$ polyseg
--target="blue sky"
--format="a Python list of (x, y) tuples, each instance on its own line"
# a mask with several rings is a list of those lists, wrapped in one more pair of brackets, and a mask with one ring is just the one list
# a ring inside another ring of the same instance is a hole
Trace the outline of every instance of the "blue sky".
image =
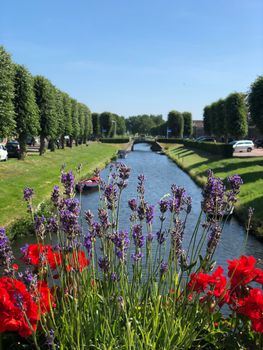
[(106, 110), (127, 116), (145, 113), (162, 114), (166, 118), (168, 112), (173, 109), (192, 112), (194, 119), (201, 119), (204, 106), (234, 91), (247, 91), (250, 85), (263, 71), (263, 0), (108, 0), (9, 0), (2, 1), (0, 16), (0, 43), (12, 54), (13, 60), (28, 67), (32, 73), (46, 76), (56, 86), (90, 107), (92, 111), (101, 112)]

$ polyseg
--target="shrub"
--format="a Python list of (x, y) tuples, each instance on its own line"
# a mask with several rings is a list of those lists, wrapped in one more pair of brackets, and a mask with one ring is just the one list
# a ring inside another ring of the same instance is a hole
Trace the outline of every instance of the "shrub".
[(184, 140), (183, 143), (185, 147), (190, 148), (199, 149), (207, 152), (210, 153), (219, 155), (223, 157), (232, 157), (233, 153), (233, 149), (232, 145), (221, 143), (203, 142), (199, 142), (188, 140)]
[(129, 138), (102, 138), (101, 137), (100, 142), (105, 143), (127, 143), (129, 142)]
[(168, 143), (179, 144), (183, 144), (184, 142), (184, 140), (180, 138), (159, 138), (155, 141), (162, 143)]

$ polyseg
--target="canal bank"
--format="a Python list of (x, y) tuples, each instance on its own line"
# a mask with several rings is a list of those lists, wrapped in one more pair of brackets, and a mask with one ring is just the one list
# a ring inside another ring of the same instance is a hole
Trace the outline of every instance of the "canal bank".
[(6, 226), (10, 235), (13, 230), (17, 234), (21, 231), (28, 221), (26, 213), (26, 205), (23, 199), (23, 191), (25, 187), (30, 187), (34, 189), (34, 197), (33, 201), (35, 206), (46, 201), (49, 197), (54, 185), (59, 184), (60, 172), (61, 166), (64, 164), (67, 170), (71, 169), (75, 173), (79, 164), (82, 164), (82, 169), (79, 177), (87, 177), (91, 175), (96, 168), (104, 168), (116, 155), (117, 150), (122, 145), (115, 145), (103, 144), (94, 142), (89, 144), (71, 148), (60, 149), (55, 152), (49, 152), (42, 156), (37, 155), (28, 156), (25, 161), (19, 161), (16, 159), (9, 160), (0, 164), (0, 184), (1, 188), (0, 195), (0, 227)]
[(250, 158), (242, 158), (236, 157), (224, 159), (216, 155), (209, 154), (195, 149), (188, 149), (181, 145), (170, 144), (172, 145), (163, 144), (164, 151), (168, 157), (172, 160), (195, 181), (198, 186), (203, 187), (206, 180), (207, 171), (211, 169), (216, 175), (225, 180), (229, 175), (238, 174), (241, 176), (244, 182), (239, 196), (239, 200), (234, 215), (245, 226), (247, 222), (247, 213), (249, 207), (254, 208), (254, 213), (250, 233), (262, 241), (263, 239), (263, 156), (256, 159)]

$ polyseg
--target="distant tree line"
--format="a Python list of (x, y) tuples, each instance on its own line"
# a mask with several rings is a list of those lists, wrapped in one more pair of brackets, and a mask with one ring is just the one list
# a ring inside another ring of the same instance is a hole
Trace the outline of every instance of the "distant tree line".
[(229, 137), (232, 137), (238, 139), (245, 137), (248, 132), (248, 126), (249, 122), (255, 125), (263, 133), (263, 76), (259, 76), (251, 86), (248, 94), (233, 92), (224, 99), (219, 99), (218, 101), (214, 102), (208, 106), (205, 106), (203, 114), (204, 130), (207, 135), (213, 135), (217, 137), (224, 137), (225, 142), (227, 142)]
[(190, 137), (193, 131), (192, 124), (192, 116), (190, 112), (185, 112), (181, 113), (177, 111), (171, 111), (168, 115), (168, 119), (166, 122), (161, 115), (145, 115), (132, 116), (126, 119), (126, 127), (128, 132), (134, 135), (137, 134), (146, 134), (154, 136), (164, 136), (175, 137)]
[(94, 136), (99, 137), (113, 137), (123, 135), (126, 133), (126, 129), (125, 118), (116, 114), (109, 112), (104, 112), (100, 114), (96, 113), (92, 113), (93, 132)]
[(65, 136), (68, 136), (68, 146), (72, 147), (73, 141), (77, 145), (86, 142), (88, 138), (93, 132), (93, 123), (90, 109), (84, 104), (77, 101), (66, 93), (59, 90), (46, 78), (42, 76), (37, 76), (33, 77), (30, 73), (24, 66), (13, 63), (10, 56), (3, 47), (0, 47), (0, 138), (9, 137), (16, 137), (20, 144), (20, 158), (25, 159), (27, 141), (28, 137), (40, 136), (40, 155), (44, 154), (46, 149), (46, 140), (49, 141), (51, 150), (54, 151), (57, 143), (64, 149), (65, 143)]

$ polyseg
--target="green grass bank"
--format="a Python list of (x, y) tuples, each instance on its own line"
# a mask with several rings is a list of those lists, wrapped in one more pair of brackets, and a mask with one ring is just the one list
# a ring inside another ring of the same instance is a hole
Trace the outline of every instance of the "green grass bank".
[(87, 146), (83, 145), (77, 147), (62, 149), (55, 152), (48, 152), (43, 156), (40, 157), (38, 154), (28, 156), (25, 161), (19, 161), (16, 159), (11, 159), (6, 162), (0, 162), (0, 226), (7, 226), (16, 220), (25, 216), (26, 210), (26, 205), (23, 200), (23, 188), (28, 187), (33, 188), (35, 193), (34, 200), (35, 205), (49, 198), (52, 189), (55, 184), (59, 184), (60, 180), (60, 170), (63, 163), (66, 163), (66, 170), (71, 170), (75, 172), (78, 165), (82, 163), (83, 167), (80, 176), (90, 176), (96, 168), (103, 168), (111, 159), (115, 154), (120, 145), (115, 145), (96, 143), (92, 143)]
[(235, 157), (222, 159), (222, 157), (199, 150), (186, 148), (182, 145), (171, 145), (163, 144), (166, 154), (180, 166), (184, 170), (189, 174), (198, 185), (203, 186), (206, 180), (207, 172), (210, 168), (218, 176), (223, 179), (226, 179), (229, 175), (238, 174), (241, 176), (244, 182), (239, 197), (239, 201), (235, 213), (237, 217), (242, 223), (246, 223), (247, 219), (247, 211), (249, 207), (255, 208), (251, 232), (263, 240), (263, 157), (252, 158), (241, 158)]

